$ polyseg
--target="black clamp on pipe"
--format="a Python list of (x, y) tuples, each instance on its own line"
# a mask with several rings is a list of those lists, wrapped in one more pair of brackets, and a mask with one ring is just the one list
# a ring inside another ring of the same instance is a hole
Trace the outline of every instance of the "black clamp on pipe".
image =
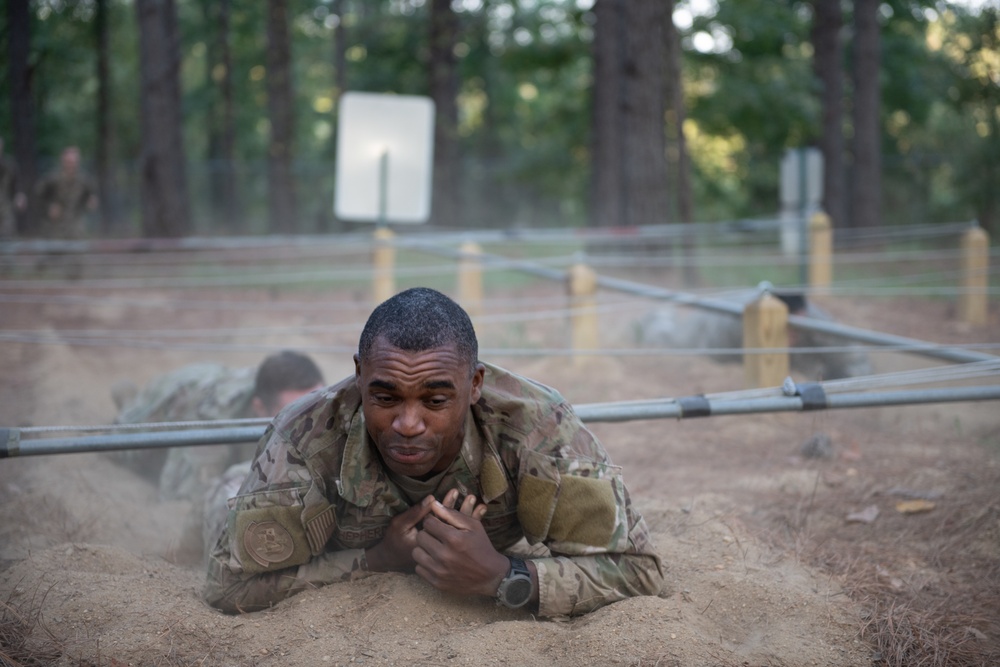
[(819, 410), (828, 408), (827, 398), (823, 387), (818, 383), (805, 383), (796, 385), (797, 394), (802, 398), (802, 411)]
[(19, 450), (20, 432), (18, 429), (0, 428), (0, 459), (16, 456)]
[(793, 397), (797, 396), (801, 398), (802, 406), (802, 410), (805, 411), (825, 409), (829, 407), (824, 389), (820, 383), (805, 383), (799, 384), (794, 382), (791, 377), (786, 377), (781, 388), (784, 395), (789, 397)]
[(676, 399), (680, 409), (680, 418), (706, 417), (711, 415), (711, 405), (707, 398), (703, 395), (697, 395)]

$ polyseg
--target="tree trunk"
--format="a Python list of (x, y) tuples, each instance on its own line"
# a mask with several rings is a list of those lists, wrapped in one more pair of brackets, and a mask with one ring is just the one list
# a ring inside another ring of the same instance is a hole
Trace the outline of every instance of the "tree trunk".
[(190, 233), (190, 209), (186, 179), (182, 131), (181, 101), (179, 76), (180, 56), (176, 8), (173, 0), (136, 0), (136, 8), (140, 32), (141, 116), (142, 155), (140, 160), (143, 233), (149, 237), (178, 237)]
[(434, 164), (432, 202), (434, 222), (445, 227), (454, 227), (463, 223), (460, 213), (461, 176), (459, 160), (457, 95), (458, 89), (457, 68), (454, 50), (459, 28), (457, 16), (452, 9), (451, 0), (432, 0), (430, 11), (430, 89), (436, 112), (434, 139)]
[[(211, 100), (207, 116), (208, 140), (207, 153), (209, 169), (211, 210), (213, 221), (221, 221), (220, 227), (229, 232), (237, 232), (236, 192), (234, 170), (234, 117), (232, 87), (231, 57), (229, 45), (230, 0), (202, 0), (202, 11), (206, 24), (215, 26), (214, 34), (208, 43), (206, 87), (210, 90)], [(218, 96), (212, 93), (213, 88), (218, 90)]]
[(336, 106), (341, 96), (348, 90), (347, 69), (347, 41), (345, 21), (346, 13), (346, 0), (333, 0), (330, 12), (338, 18), (334, 31), (334, 46), (335, 90), (334, 101)]
[(13, 138), (12, 153), (18, 165), (20, 190), (29, 195), (28, 208), (17, 231), (30, 236), (38, 233), (34, 197), (29, 196), (33, 191), (37, 175), (35, 114), (32, 90), (32, 72), (29, 64), (31, 27), (29, 0), (7, 0), (8, 63), (7, 67), (11, 100)]
[(95, 25), (97, 44), (97, 77), (98, 81), (97, 102), (97, 134), (96, 157), (97, 187), (100, 210), (100, 232), (106, 237), (117, 227), (115, 194), (116, 192), (112, 159), (114, 152), (114, 141), (111, 105), (111, 80), (109, 68), (108, 0), (96, 0)]
[(231, 0), (219, 0), (219, 18), (217, 36), (219, 44), (219, 62), (223, 76), (219, 82), (222, 96), (222, 115), (220, 133), (220, 155), (222, 174), (222, 192), (223, 214), (226, 227), (235, 232), (245, 231), (240, 220), (240, 208), (237, 192), (235, 167), (236, 163), (235, 148), (236, 144), (235, 133), (235, 112), (233, 92), (233, 68), (229, 37), (231, 9)]
[(267, 89), (270, 126), (270, 141), (268, 157), (268, 173), (270, 226), (271, 232), (293, 233), (297, 228), (295, 184), (292, 169), (294, 129), (293, 91), (291, 73), (291, 50), (288, 17), (288, 0), (268, 0), (267, 39)]
[(596, 25), (594, 47), (593, 151), (592, 223), (599, 225), (646, 225), (666, 222), (668, 208), (665, 130), (665, 112), (666, 82), (664, 64), (666, 60), (665, 23), (668, 15), (663, 0), (597, 0), (594, 6)]
[(666, 13), (664, 0), (631, 0), (626, 3), (628, 18), (628, 36), (625, 61), (622, 74), (625, 80), (625, 147), (626, 219), (628, 225), (649, 225), (666, 223), (668, 207), (665, 132), (665, 111), (666, 85), (663, 66), (666, 56), (665, 27)]
[(845, 225), (843, 111), (842, 50), (840, 35), (842, 20), (840, 0), (814, 0), (814, 16), (812, 30), (812, 39), (814, 47), (814, 72), (821, 84), (822, 124), (819, 146), (823, 156), (824, 168), (822, 207), (832, 220), (834, 227)]
[(672, 178), (674, 200), (676, 204), (676, 220), (689, 226), (682, 236), (683, 256), (682, 280), (686, 287), (696, 286), (699, 280), (697, 266), (693, 261), (696, 255), (696, 239), (693, 233), (694, 211), (690, 171), (690, 159), (687, 153), (684, 126), (686, 115), (681, 62), (682, 53), (679, 35), (672, 19), (675, 4), (674, 0), (667, 0), (665, 10), (666, 14), (664, 22), (666, 57), (665, 69), (667, 89), (666, 100), (668, 158), (666, 168), (668, 181)]
[(881, 146), (880, 123), (880, 38), (877, 14), (880, 0), (854, 0), (854, 24), (855, 28), (854, 51), (853, 158), (853, 192), (854, 208), (852, 218), (853, 226), (867, 228), (879, 226), (881, 221)]
[(591, 175), (592, 183), (591, 189), (590, 216), (592, 226), (616, 226), (626, 224), (625, 203), (623, 141), (624, 129), (623, 125), (624, 81), (620, 71), (626, 37), (624, 0), (597, 0), (594, 5), (596, 24), (593, 45), (593, 66)]

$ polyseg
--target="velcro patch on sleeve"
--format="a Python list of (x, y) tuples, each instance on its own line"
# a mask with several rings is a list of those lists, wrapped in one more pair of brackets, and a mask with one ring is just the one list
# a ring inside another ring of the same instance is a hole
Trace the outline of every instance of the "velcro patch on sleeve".
[(273, 506), (262, 508), (241, 510), (231, 513), (233, 545), (245, 573), (253, 574), (300, 565), (308, 561), (311, 556), (309, 544), (301, 520), (302, 506)]
[(526, 536), (530, 541), (536, 542), (544, 539), (549, 531), (549, 525), (552, 519), (555, 497), (559, 487), (555, 481), (543, 479), (530, 475), (526, 475), (521, 479), (518, 491), (517, 515)]
[(482, 489), (483, 496), (482, 501), (489, 502), (503, 494), (506, 491), (508, 484), (507, 476), (496, 459), (491, 456), (487, 456), (483, 461), (480, 472), (480, 482)]
[(606, 549), (611, 543), (616, 526), (617, 508), (613, 485), (610, 480), (564, 475), (561, 479), (561, 489), (548, 532), (549, 538), (562, 542), (571, 542)]

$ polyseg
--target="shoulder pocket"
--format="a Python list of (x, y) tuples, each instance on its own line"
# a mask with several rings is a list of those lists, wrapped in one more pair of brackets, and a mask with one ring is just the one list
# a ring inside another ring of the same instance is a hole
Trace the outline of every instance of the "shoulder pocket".
[(620, 467), (579, 458), (566, 459), (547, 456), (536, 452), (527, 452), (522, 456), (518, 492), (518, 517), (528, 541), (546, 543), (553, 552), (572, 554), (619, 552), (626, 548), (628, 539), (627, 518), (624, 503), (624, 492)]
[(239, 567), (248, 575), (296, 566), (307, 563), (312, 556), (321, 552), (334, 527), (334, 509), (312, 486), (305, 495), (304, 503), (301, 488), (265, 491), (239, 496), (231, 500), (228, 531), (231, 536), (231, 555), (238, 562), (231, 564)]

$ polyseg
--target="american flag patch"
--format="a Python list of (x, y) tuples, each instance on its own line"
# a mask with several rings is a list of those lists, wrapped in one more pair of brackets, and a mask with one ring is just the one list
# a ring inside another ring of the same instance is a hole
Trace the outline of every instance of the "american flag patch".
[(333, 506), (328, 506), (324, 511), (311, 519), (306, 524), (306, 530), (308, 543), (313, 554), (318, 554), (323, 550), (330, 537), (333, 533), (336, 522), (334, 508)]

